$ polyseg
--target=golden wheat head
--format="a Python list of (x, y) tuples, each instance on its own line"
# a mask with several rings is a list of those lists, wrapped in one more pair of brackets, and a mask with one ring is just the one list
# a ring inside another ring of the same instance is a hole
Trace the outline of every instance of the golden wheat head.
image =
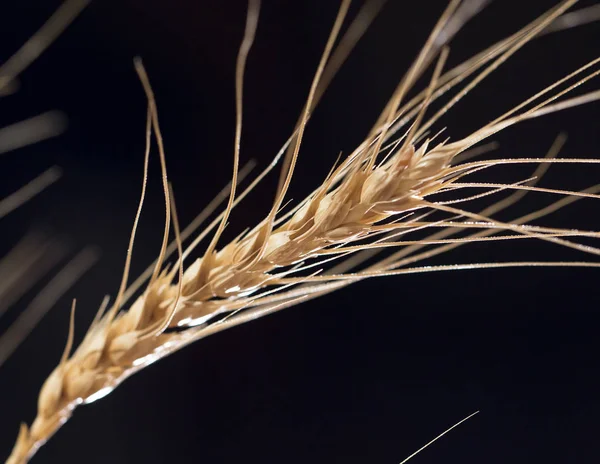
[[(107, 395), (128, 376), (198, 339), (371, 277), (421, 272), (515, 266), (575, 266), (600, 267), (595, 261), (470, 263), (445, 266), (417, 267), (415, 263), (465, 244), (480, 241), (538, 239), (594, 255), (600, 254), (600, 249), (576, 241), (579, 237), (598, 238), (599, 232), (536, 226), (530, 222), (582, 198), (599, 198), (597, 185), (581, 192), (541, 188), (534, 185), (550, 163), (600, 163), (597, 159), (563, 159), (555, 158), (565, 138), (559, 137), (546, 157), (484, 160), (472, 159), (483, 151), (479, 143), (518, 122), (600, 98), (598, 91), (567, 99), (561, 97), (600, 73), (597, 58), (461, 139), (453, 140), (428, 132), (455, 104), (513, 54), (559, 18), (576, 2), (565, 0), (517, 32), (449, 71), (444, 70), (449, 51), (445, 43), (476, 11), (457, 0), (450, 3), (364, 141), (336, 165), (308, 197), (290, 208), (284, 202), (299, 156), (304, 132), (315, 106), (376, 9), (373, 2), (362, 10), (343, 36), (339, 37), (351, 1), (343, 0), (295, 130), (275, 160), (242, 192), (236, 191), (244, 170), (239, 169), (240, 155), (243, 73), (258, 23), (259, 1), (250, 1), (245, 35), (237, 60), (237, 115), (233, 173), (227, 204), (220, 216), (184, 248), (182, 244), (196, 228), (195, 224), (180, 233), (170, 185), (154, 95), (140, 60), (135, 64), (148, 98), (147, 146), (142, 194), (130, 242), (121, 286), (110, 308), (106, 299), (82, 342), (72, 354), (74, 311), (63, 356), (40, 390), (37, 416), (30, 428), (23, 424), (8, 464), (25, 462), (70, 417), (75, 407)], [(128, 274), (136, 228), (146, 189), (146, 177), (152, 133), (156, 139), (161, 163), (166, 215), (163, 244), (155, 264), (128, 288)], [(233, 209), (280, 160), (282, 165), (278, 188), (270, 211), (263, 220), (220, 249), (217, 245)], [(472, 181), (473, 174), (495, 166), (520, 163), (539, 166), (531, 178), (508, 185)], [(558, 202), (506, 223), (491, 217), (520, 200), (529, 190), (559, 195)], [(510, 195), (479, 212), (462, 209), (469, 200), (505, 193)], [(215, 231), (201, 258), (187, 262), (193, 251), (211, 232)], [(447, 94), (452, 96), (439, 110), (428, 116), (429, 104)], [(421, 92), (412, 92), (427, 70), (432, 69), (428, 83)], [(409, 234), (425, 230), (438, 230), (425, 238), (411, 239)], [(128, 301), (145, 281), (145, 290), (125, 309)], [(171, 267), (164, 264), (174, 250), (179, 257)], [(480, 189), (478, 194), (465, 195), (466, 189)], [(171, 223), (176, 240), (169, 245)], [(382, 259), (377, 253), (392, 249)]]

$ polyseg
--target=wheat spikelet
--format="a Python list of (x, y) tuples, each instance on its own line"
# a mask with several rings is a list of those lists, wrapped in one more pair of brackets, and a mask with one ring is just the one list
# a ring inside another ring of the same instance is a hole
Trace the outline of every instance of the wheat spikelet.
[[(429, 136), (428, 130), (464, 95), (576, 2), (566, 0), (516, 33), (453, 70), (443, 72), (448, 50), (444, 44), (473, 11), (461, 9), (459, 0), (451, 2), (366, 139), (336, 167), (308, 197), (283, 214), (285, 198), (300, 152), (303, 135), (311, 113), (349, 48), (334, 48), (350, 2), (343, 1), (314, 79), (297, 128), (279, 157), (285, 154), (278, 190), (269, 214), (259, 224), (218, 250), (217, 245), (231, 212), (256, 182), (238, 196), (237, 191), (241, 133), (242, 80), (245, 63), (257, 26), (258, 4), (252, 1), (237, 67), (237, 120), (231, 188), (225, 211), (184, 250), (167, 174), (166, 161), (153, 92), (140, 61), (135, 64), (149, 100), (142, 195), (133, 228), (122, 283), (112, 306), (103, 305), (82, 342), (72, 355), (74, 306), (67, 344), (59, 364), (44, 383), (38, 401), (38, 414), (30, 428), (23, 424), (9, 464), (25, 462), (71, 415), (74, 407), (101, 398), (134, 372), (198, 339), (370, 277), (417, 272), (514, 266), (600, 266), (594, 261), (485, 263), (419, 268), (413, 264), (466, 243), (487, 240), (539, 239), (594, 255), (600, 254), (600, 249), (577, 242), (575, 237), (599, 238), (599, 232), (527, 225), (532, 221), (581, 198), (599, 198), (599, 186), (580, 192), (535, 187), (535, 181), (550, 163), (600, 164), (600, 160), (555, 158), (564, 140), (560, 137), (545, 158), (467, 161), (477, 143), (521, 121), (600, 98), (598, 91), (564, 101), (559, 98), (599, 74), (597, 58), (461, 140), (439, 141), (439, 135)], [(158, 143), (166, 208), (164, 239), (156, 264), (149, 270), (147, 289), (125, 311), (121, 310), (145, 276), (127, 289), (129, 268), (138, 220), (144, 199), (152, 131)], [(541, 164), (532, 178), (511, 184), (476, 183), (468, 179), (473, 173), (499, 165), (517, 163)], [(508, 222), (495, 221), (491, 216), (520, 199), (528, 190), (557, 194), (564, 197), (546, 208)], [(509, 197), (476, 213), (454, 205), (506, 191), (515, 191)], [(425, 118), (430, 103), (474, 75), (473, 79), (432, 116)], [(405, 98), (435, 59), (435, 66), (428, 86), (410, 101)], [(184, 261), (213, 229), (217, 229), (203, 256), (184, 268)], [(171, 221), (175, 232), (178, 259), (171, 269), (165, 266)], [(404, 235), (434, 228), (442, 229), (426, 239), (403, 240)], [(393, 246), (401, 249), (372, 264), (363, 265), (379, 251)], [(469, 196), (447, 196), (474, 187), (485, 192)], [(462, 238), (448, 238), (465, 229), (476, 231)], [(348, 259), (329, 269), (326, 264), (344, 258)], [(427, 251), (417, 252), (426, 245), (439, 245)], [(273, 163), (257, 180), (273, 168)]]

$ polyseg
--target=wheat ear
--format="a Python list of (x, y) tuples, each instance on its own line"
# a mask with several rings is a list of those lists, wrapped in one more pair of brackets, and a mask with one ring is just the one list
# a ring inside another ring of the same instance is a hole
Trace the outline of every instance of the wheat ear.
[[(25, 463), (70, 416), (77, 406), (105, 396), (130, 375), (194, 341), (367, 278), (405, 273), (512, 266), (571, 266), (600, 267), (595, 261), (484, 263), (412, 268), (412, 264), (470, 242), (486, 240), (538, 239), (597, 256), (600, 249), (577, 242), (578, 237), (599, 238), (600, 232), (527, 225), (532, 221), (582, 198), (600, 199), (598, 186), (579, 192), (539, 188), (534, 183), (551, 163), (599, 164), (599, 159), (556, 159), (564, 139), (560, 136), (546, 157), (467, 161), (478, 152), (476, 144), (521, 121), (600, 98), (598, 91), (562, 101), (563, 96), (599, 74), (597, 58), (462, 139), (438, 141), (439, 135), (429, 136), (428, 130), (475, 86), (576, 2), (564, 1), (516, 33), (454, 69), (443, 72), (448, 52), (445, 42), (472, 14), (452, 0), (365, 140), (337, 166), (308, 197), (283, 214), (284, 202), (300, 152), (303, 136), (311, 114), (324, 90), (323, 82), (330, 79), (350, 48), (334, 48), (350, 2), (343, 1), (326, 45), (296, 129), (277, 159), (283, 158), (280, 183), (270, 212), (259, 224), (220, 249), (216, 248), (231, 211), (255, 184), (238, 195), (236, 190), (240, 150), (243, 71), (258, 19), (258, 2), (251, 1), (245, 36), (238, 58), (237, 85), (237, 115), (233, 178), (225, 211), (184, 249), (167, 178), (166, 158), (153, 92), (140, 61), (135, 64), (148, 98), (147, 144), (154, 132), (160, 157), (166, 209), (165, 235), (157, 260), (149, 272), (149, 281), (143, 293), (124, 311), (123, 306), (134, 292), (126, 290), (135, 232), (144, 196), (149, 148), (145, 155), (143, 192), (130, 241), (122, 283), (112, 307), (102, 307), (82, 342), (71, 356), (73, 316), (66, 348), (59, 364), (44, 383), (39, 396), (37, 416), (30, 428), (23, 424), (8, 464)], [(507, 184), (484, 184), (470, 181), (470, 176), (483, 169), (518, 163), (541, 165), (530, 179)], [(490, 217), (514, 203), (530, 190), (561, 195), (559, 200), (547, 207), (505, 223)], [(511, 192), (509, 196), (476, 213), (458, 207), (471, 199)], [(425, 116), (430, 103), (463, 84), (470, 76), (475, 76), (430, 118)], [(217, 229), (203, 257), (183, 266), (194, 249), (213, 229)], [(169, 255), (168, 238), (172, 221), (179, 257), (171, 269), (164, 265)], [(433, 73), (426, 88), (410, 100), (406, 97), (433, 62)], [(425, 239), (405, 240), (408, 233), (441, 229)], [(392, 247), (399, 249), (383, 258), (373, 259), (379, 251)], [(483, 193), (469, 196), (455, 194), (471, 188), (483, 189)], [(275, 166), (274, 162), (258, 177), (258, 181)], [(461, 238), (449, 238), (461, 231)]]

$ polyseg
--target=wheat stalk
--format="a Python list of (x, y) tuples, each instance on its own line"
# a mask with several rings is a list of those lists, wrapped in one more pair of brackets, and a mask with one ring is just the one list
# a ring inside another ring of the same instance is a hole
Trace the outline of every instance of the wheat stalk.
[[(428, 130), (457, 102), (525, 44), (564, 14), (576, 1), (564, 1), (516, 33), (455, 68), (444, 72), (448, 51), (444, 44), (476, 11), (452, 0), (365, 140), (338, 164), (310, 195), (287, 212), (281, 212), (300, 152), (302, 139), (311, 114), (329, 82), (362, 33), (362, 20), (354, 23), (335, 48), (350, 2), (343, 1), (326, 45), (296, 129), (273, 163), (238, 196), (243, 78), (246, 59), (252, 44), (258, 21), (259, 2), (251, 0), (244, 39), (238, 57), (236, 79), (237, 112), (233, 175), (225, 211), (184, 249), (182, 242), (192, 231), (180, 233), (173, 196), (168, 183), (165, 153), (154, 95), (141, 61), (135, 64), (148, 99), (148, 112), (142, 193), (131, 236), (121, 286), (111, 307), (106, 298), (80, 346), (70, 355), (73, 343), (74, 303), (67, 343), (59, 364), (44, 383), (39, 396), (37, 416), (30, 428), (23, 424), (8, 464), (24, 463), (70, 417), (76, 406), (97, 400), (107, 394), (133, 373), (198, 339), (338, 289), (366, 278), (407, 273), (517, 266), (567, 266), (600, 267), (595, 261), (474, 263), (446, 266), (412, 267), (425, 259), (475, 241), (538, 239), (598, 256), (600, 249), (577, 242), (578, 238), (599, 238), (600, 232), (535, 226), (529, 223), (581, 198), (600, 198), (598, 185), (581, 192), (536, 187), (535, 183), (551, 163), (598, 164), (600, 159), (556, 159), (565, 138), (559, 137), (546, 157), (468, 161), (479, 153), (476, 144), (519, 122), (600, 98), (599, 91), (568, 99), (559, 98), (599, 74), (597, 58), (462, 139), (439, 141), (439, 134), (430, 136)], [(144, 200), (152, 133), (157, 139), (166, 209), (163, 243), (156, 263), (128, 289), (127, 285), (136, 229)], [(216, 248), (232, 210), (283, 157), (280, 183), (269, 214), (256, 226), (220, 249)], [(532, 177), (512, 184), (474, 183), (469, 177), (482, 169), (521, 163), (540, 165)], [(491, 217), (520, 199), (530, 190), (560, 195), (561, 199), (547, 207), (505, 223)], [(470, 200), (509, 191), (511, 195), (475, 213), (458, 207)], [(426, 118), (426, 112), (432, 102), (470, 79), (441, 109)], [(408, 101), (406, 97), (433, 62), (434, 70), (426, 88)], [(216, 229), (203, 256), (188, 265), (183, 265), (199, 243)], [(404, 240), (408, 234), (431, 229), (441, 229), (424, 239)], [(124, 307), (140, 285), (149, 280), (143, 293), (124, 311)], [(179, 257), (172, 267), (164, 266), (169, 254), (176, 249)], [(372, 259), (385, 248), (399, 248), (383, 258)], [(455, 196), (467, 189), (483, 189), (482, 194)], [(177, 240), (169, 246), (171, 221)], [(362, 15), (371, 16), (374, 10), (366, 9)], [(461, 231), (461, 238), (450, 238)]]

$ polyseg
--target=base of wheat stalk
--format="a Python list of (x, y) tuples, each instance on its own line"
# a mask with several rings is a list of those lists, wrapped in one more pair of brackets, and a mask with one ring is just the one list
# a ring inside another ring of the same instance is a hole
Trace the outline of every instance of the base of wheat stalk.
[[(243, 191), (238, 193), (241, 129), (243, 69), (258, 23), (258, 1), (251, 1), (244, 40), (238, 56), (236, 80), (237, 119), (234, 152), (234, 169), (227, 205), (223, 213), (184, 249), (182, 243), (191, 233), (190, 228), (180, 233), (167, 175), (165, 156), (154, 97), (141, 62), (135, 64), (149, 101), (144, 179), (140, 204), (134, 225), (120, 289), (112, 306), (103, 305), (80, 346), (71, 354), (73, 339), (73, 313), (68, 340), (60, 363), (44, 383), (39, 396), (37, 416), (30, 428), (23, 424), (8, 464), (24, 463), (69, 418), (76, 407), (107, 395), (128, 376), (196, 340), (338, 289), (366, 278), (422, 272), (516, 266), (573, 266), (600, 267), (600, 263), (591, 261), (482, 263), (416, 267), (415, 263), (466, 244), (481, 241), (538, 239), (594, 255), (600, 254), (599, 248), (579, 243), (578, 238), (599, 238), (600, 232), (529, 225), (532, 221), (582, 198), (600, 198), (598, 185), (581, 192), (542, 188), (534, 185), (550, 163), (600, 163), (597, 159), (556, 159), (564, 138), (559, 138), (546, 157), (474, 160), (480, 142), (519, 122), (600, 98), (598, 91), (569, 99), (560, 98), (599, 74), (600, 59), (593, 60), (461, 140), (449, 141), (427, 132), (447, 111), (502, 63), (576, 3), (565, 1), (512, 35), (449, 71), (443, 71), (449, 51), (443, 45), (473, 13), (456, 0), (450, 3), (365, 140), (334, 168), (310, 196), (283, 213), (284, 201), (299, 155), (306, 124), (318, 101), (359, 35), (356, 27), (372, 10), (365, 10), (337, 43), (350, 1), (343, 0), (294, 134), (273, 162)], [(151, 133), (156, 137), (161, 165), (166, 208), (164, 240), (155, 265), (127, 289), (129, 268), (135, 234), (145, 192)], [(270, 213), (257, 225), (218, 250), (217, 245), (232, 210), (281, 159), (282, 163), (280, 182)], [(509, 184), (480, 183), (470, 180), (477, 171), (507, 164), (530, 164), (539, 166), (531, 178)], [(561, 198), (551, 205), (506, 223), (491, 217), (519, 200), (529, 191), (557, 194)], [(462, 208), (469, 200), (506, 193), (510, 195), (474, 213)], [(216, 229), (202, 257), (183, 266), (199, 242)], [(433, 73), (425, 89), (410, 99), (406, 97), (433, 63)], [(455, 94), (435, 114), (425, 117), (431, 102), (458, 88)], [(146, 280), (147, 287), (126, 311), (123, 306)], [(426, 238), (410, 239), (409, 234), (425, 230), (438, 230)], [(166, 258), (177, 249), (178, 258), (172, 267), (165, 267)], [(465, 189), (478, 189), (480, 193), (464, 196)], [(176, 241), (169, 245), (171, 221)], [(378, 252), (395, 249), (381, 258)]]

